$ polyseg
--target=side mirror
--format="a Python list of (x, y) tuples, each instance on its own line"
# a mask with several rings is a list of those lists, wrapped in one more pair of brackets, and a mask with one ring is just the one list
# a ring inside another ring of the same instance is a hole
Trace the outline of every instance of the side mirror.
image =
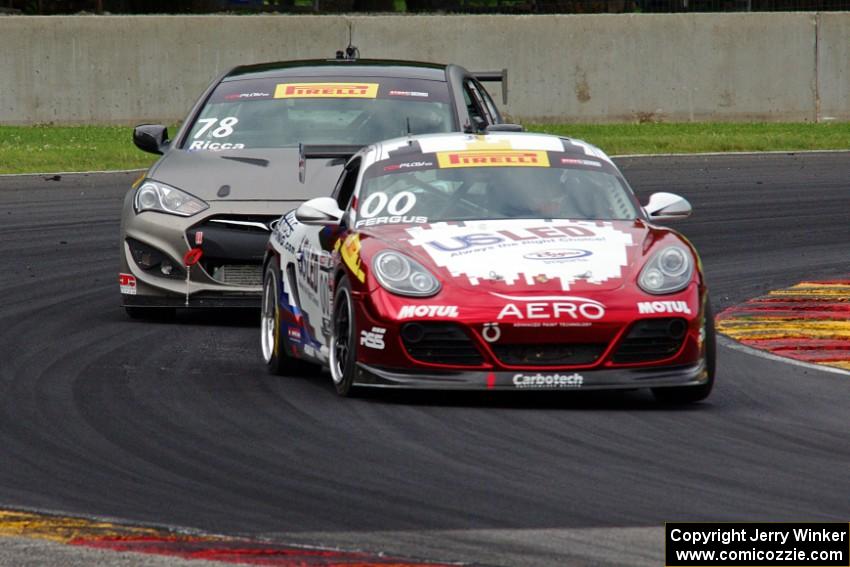
[(140, 149), (146, 152), (162, 155), (168, 144), (168, 136), (167, 127), (162, 125), (143, 124), (135, 127), (133, 134), (133, 143)]
[(310, 200), (300, 205), (295, 212), (296, 219), (300, 222), (307, 225), (328, 226), (333, 226), (338, 224), (344, 213), (338, 206), (336, 201), (332, 198), (328, 197), (318, 197)]
[(673, 220), (686, 218), (690, 216), (692, 212), (692, 208), (689, 202), (682, 197), (671, 193), (659, 192), (651, 195), (647, 204), (644, 208), (644, 210), (651, 220)]

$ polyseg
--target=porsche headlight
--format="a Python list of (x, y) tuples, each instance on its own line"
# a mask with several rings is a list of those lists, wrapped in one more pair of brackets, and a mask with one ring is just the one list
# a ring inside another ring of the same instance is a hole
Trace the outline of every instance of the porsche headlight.
[(136, 213), (147, 211), (155, 211), (187, 217), (198, 213), (210, 207), (207, 203), (183, 191), (162, 183), (146, 179), (137, 189), (134, 202)]
[(422, 297), (434, 295), (440, 290), (440, 283), (428, 270), (416, 261), (402, 254), (392, 251), (382, 251), (374, 256), (372, 263), (374, 273), (380, 285), (389, 291), (400, 295)]
[(694, 261), (690, 252), (680, 246), (668, 246), (655, 253), (645, 265), (638, 280), (639, 286), (646, 292), (652, 294), (665, 294), (677, 292), (684, 288), (689, 284), (693, 274), (694, 266)]

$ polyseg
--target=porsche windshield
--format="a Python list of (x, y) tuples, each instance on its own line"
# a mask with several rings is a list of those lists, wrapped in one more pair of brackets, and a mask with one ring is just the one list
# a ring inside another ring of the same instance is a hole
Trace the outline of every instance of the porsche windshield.
[(541, 154), (546, 157), (547, 166), (513, 164), (508, 166), (491, 164), (468, 167), (447, 163), (436, 164), (433, 155), (421, 154), (421, 161), (390, 162), (384, 161), (374, 164), (365, 172), (357, 203), (357, 227), (384, 224), (492, 219), (547, 218), (603, 220), (633, 220), (639, 215), (630, 190), (611, 165), (595, 159), (579, 159), (565, 154), (527, 151), (526, 154)]
[(222, 82), (213, 92), (191, 129), (182, 149), (207, 151), (294, 146), (300, 144), (365, 145), (381, 140), (413, 133), (443, 133), (455, 130), (447, 83), (438, 81), (382, 78), (371, 78), (357, 83), (351, 78), (312, 78), (257, 79)]

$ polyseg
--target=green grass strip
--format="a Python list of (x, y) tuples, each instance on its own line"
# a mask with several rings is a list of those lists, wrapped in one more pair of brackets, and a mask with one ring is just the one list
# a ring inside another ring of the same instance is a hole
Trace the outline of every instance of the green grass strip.
[(528, 130), (562, 135), (585, 140), (601, 148), (610, 155), (677, 153), (762, 151), (842, 150), (850, 148), (850, 122), (816, 124), (812, 123), (656, 123), (634, 124), (559, 124), (555, 125), (525, 124)]
[[(564, 135), (585, 140), (600, 147), (610, 155), (747, 151), (788, 151), (850, 149), (850, 122), (820, 124), (804, 123), (657, 123), (635, 124), (525, 124), (528, 130)], [(108, 126), (0, 126), (0, 173), (19, 173), (104, 170), (145, 168), (154, 162), (157, 157), (139, 150), (131, 143), (132, 128)]]

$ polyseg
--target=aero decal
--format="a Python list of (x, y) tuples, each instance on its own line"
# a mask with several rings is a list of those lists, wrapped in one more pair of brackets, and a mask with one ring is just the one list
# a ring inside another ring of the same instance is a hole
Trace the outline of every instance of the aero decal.
[(445, 152), (437, 152), (437, 159), (440, 168), (473, 167), (501, 167), (510, 166), (533, 167), (550, 167), (547, 153), (543, 151), (497, 150), (479, 150), (477, 151)]
[(519, 320), (533, 319), (550, 320), (570, 319), (575, 320), (581, 319), (598, 320), (604, 317), (606, 311), (604, 305), (597, 301), (585, 298), (572, 296), (539, 296), (535, 297), (521, 296), (512, 296), (491, 292), (492, 295), (509, 301), (501, 310), (497, 317), (498, 321), (507, 318)]
[(777, 290), (724, 311), (717, 317), (717, 330), (749, 347), (765, 350), (774, 354), (806, 362), (850, 370), (850, 280), (832, 280), (817, 282), (804, 282), (786, 289)]
[[(567, 291), (578, 280), (599, 285), (622, 277), (622, 270), (627, 264), (627, 250), (633, 243), (631, 234), (617, 229), (609, 222), (567, 221), (546, 222), (542, 220), (515, 219), (494, 221), (470, 222), (462, 224), (436, 223), (426, 227), (415, 227), (407, 229), (411, 245), (422, 247), (431, 257), (436, 265), (446, 268), (454, 277), (467, 277), (472, 285), (479, 285), (480, 280), (491, 279), (495, 266), (507, 285), (546, 283), (551, 280), (560, 281), (562, 291)], [(548, 250), (563, 252), (570, 250), (580, 250), (582, 254), (569, 258), (542, 260)]]
[(375, 99), (377, 95), (379, 85), (375, 83), (299, 83), (295, 84), (277, 84), (274, 95), (274, 99), (297, 98), (364, 98)]
[[(453, 564), (409, 560), (377, 554), (274, 543), (249, 539), (212, 535), (194, 535), (153, 528), (144, 528), (78, 518), (24, 512), (0, 510), (0, 536), (10, 536), (49, 540), (70, 545), (113, 551), (138, 553), (233, 564), (250, 564), (283, 567), (448, 567)], [(122, 558), (121, 563), (137, 564), (132, 558)], [(111, 564), (109, 556), (103, 556), (103, 564)]]

